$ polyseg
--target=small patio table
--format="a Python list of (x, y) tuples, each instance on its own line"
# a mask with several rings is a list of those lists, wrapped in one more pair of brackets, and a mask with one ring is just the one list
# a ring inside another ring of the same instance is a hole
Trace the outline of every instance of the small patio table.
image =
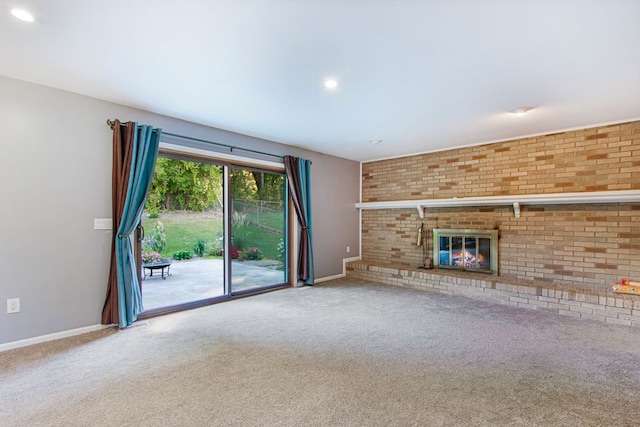
[(147, 274), (146, 270), (149, 270), (149, 276), (152, 277), (153, 275), (153, 271), (160, 269), (162, 278), (164, 280), (166, 279), (165, 274), (165, 268), (166, 270), (166, 276), (171, 276), (170, 272), (170, 268), (171, 262), (169, 261), (162, 261), (160, 262), (155, 262), (143, 264), (143, 268), (145, 269), (145, 273), (143, 279), (143, 280), (147, 278)]

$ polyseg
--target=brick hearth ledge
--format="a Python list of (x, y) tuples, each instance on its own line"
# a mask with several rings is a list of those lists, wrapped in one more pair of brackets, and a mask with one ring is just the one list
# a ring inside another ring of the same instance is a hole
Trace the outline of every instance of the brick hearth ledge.
[(573, 317), (596, 320), (627, 326), (640, 327), (640, 296), (614, 293), (610, 290), (587, 289), (572, 285), (558, 285), (548, 283), (521, 281), (475, 273), (440, 270), (427, 270), (406, 266), (399, 267), (391, 265), (377, 264), (364, 261), (355, 261), (347, 264), (347, 277), (414, 289), (435, 291), (440, 293), (463, 296), (522, 308), (546, 311)]

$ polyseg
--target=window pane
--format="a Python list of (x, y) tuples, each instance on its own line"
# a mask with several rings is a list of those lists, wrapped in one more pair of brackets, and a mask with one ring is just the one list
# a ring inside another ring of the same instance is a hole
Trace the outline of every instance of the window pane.
[(285, 233), (285, 175), (257, 170), (234, 168), (232, 172), (231, 184), (232, 198), (231, 227), (232, 255), (231, 278), (231, 291), (236, 292), (256, 288), (282, 284), (286, 281), (284, 265)]
[(479, 245), (478, 260), (479, 268), (485, 270), (491, 270), (491, 238), (479, 238)]
[(476, 246), (476, 237), (465, 237), (464, 265), (464, 268), (473, 269), (477, 268), (476, 263), (477, 259), (476, 254), (477, 251)]
[(450, 243), (449, 237), (445, 236), (440, 236), (439, 239), (440, 250), (439, 257), (440, 257), (439, 261), (439, 265), (446, 266), (451, 265), (450, 256), (450, 247), (449, 243)]
[(462, 267), (463, 263), (462, 242), (462, 237), (451, 237), (451, 255), (452, 265), (456, 267)]
[(144, 310), (148, 310), (202, 300), (224, 295), (224, 261), (222, 255), (223, 213), (223, 170), (221, 166), (192, 161), (158, 158), (145, 211), (142, 219), (145, 235), (142, 243), (143, 269), (142, 293)]

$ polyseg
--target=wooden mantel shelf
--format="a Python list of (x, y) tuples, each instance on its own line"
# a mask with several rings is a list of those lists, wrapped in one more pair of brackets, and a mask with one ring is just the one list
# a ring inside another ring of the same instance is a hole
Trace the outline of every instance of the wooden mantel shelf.
[(473, 197), (438, 199), (406, 200), (398, 201), (365, 202), (354, 204), (359, 209), (392, 209), (417, 208), (420, 218), (424, 218), (424, 208), (482, 206), (497, 206), (512, 205), (516, 219), (520, 217), (520, 206), (525, 205), (585, 204), (604, 203), (619, 203), (640, 202), (640, 190), (620, 190), (614, 191), (535, 194), (499, 196)]

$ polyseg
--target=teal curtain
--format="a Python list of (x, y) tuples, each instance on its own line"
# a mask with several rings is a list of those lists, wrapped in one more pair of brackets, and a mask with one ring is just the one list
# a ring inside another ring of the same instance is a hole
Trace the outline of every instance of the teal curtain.
[(310, 173), (311, 161), (290, 156), (284, 156), (284, 163), (290, 192), (298, 220), (301, 227), (298, 257), (298, 279), (308, 285), (313, 285), (314, 281), (314, 269), (312, 243), (311, 192)]
[(314, 268), (312, 242), (313, 238), (312, 223), (311, 200), (311, 191), (310, 174), (311, 160), (299, 159), (299, 172), (302, 202), (302, 208), (305, 214), (307, 225), (307, 230), (308, 238), (307, 243), (308, 247), (307, 272), (308, 272), (306, 280), (303, 281), (309, 285), (313, 285), (314, 281)]
[(133, 247), (133, 233), (140, 221), (152, 179), (159, 148), (160, 130), (148, 126), (130, 122), (122, 125), (116, 119), (114, 127), (113, 202), (114, 227), (116, 231), (114, 235), (112, 261), (107, 299), (103, 313), (103, 323), (117, 323), (122, 328), (132, 324), (143, 309), (137, 268)]

